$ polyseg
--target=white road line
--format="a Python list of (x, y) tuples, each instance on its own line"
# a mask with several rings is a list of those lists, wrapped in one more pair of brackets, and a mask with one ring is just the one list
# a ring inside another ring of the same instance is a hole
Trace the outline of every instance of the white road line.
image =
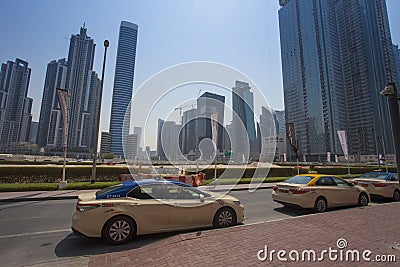
[(34, 219), (45, 218), (45, 216), (36, 216), (34, 217), (30, 217), (16, 218), (10, 219), (12, 218), (8, 219), (0, 219), (0, 222), (6, 221), (21, 220)]
[(72, 232), (72, 230), (70, 229), (62, 229), (58, 230), (52, 230), (39, 232), (25, 233), (9, 235), (6, 235), (0, 236), (0, 239), (8, 238), (19, 237), (28, 236), (37, 235), (46, 234), (57, 233), (68, 232)]

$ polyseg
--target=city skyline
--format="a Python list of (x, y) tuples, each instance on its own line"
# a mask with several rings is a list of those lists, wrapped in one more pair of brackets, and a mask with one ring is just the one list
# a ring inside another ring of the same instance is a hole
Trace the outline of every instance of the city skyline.
[[(280, 86), (273, 88), (275, 89), (267, 88), (267, 90), (265, 86), (260, 86), (263, 92), (267, 97), (271, 105), (271, 106), (274, 110), (278, 110), (283, 109), (282, 105), (277, 104), (280, 102), (283, 104), (283, 90), (278, 87), (282, 87), (282, 85), (278, 85)], [(103, 99), (105, 105), (103, 106), (101, 119), (102, 118), (100, 131), (101, 130), (102, 131), (107, 130), (109, 125), (106, 120), (109, 115), (108, 109), (109, 111), (110, 109), (111, 111), (109, 98), (107, 97), (107, 93), (111, 93), (106, 91), (105, 92)], [(32, 120), (37, 121), (38, 119), (38, 113), (35, 114), (35, 108), (37, 108), (37, 106), (40, 106), (38, 102), (38, 98), (34, 98), (34, 102), (32, 114), (34, 119)], [(112, 74), (112, 67), (112, 63), (109, 65), (107, 65), (106, 76), (105, 82), (107, 87), (107, 83), (110, 83), (110, 81), (107, 81), (108, 77), (113, 75)], [(184, 8), (193, 8), (193, 4), (184, 4), (178, 1), (177, 1), (173, 3), (175, 3), (177, 7)], [(90, 35), (92, 39), (93, 38), (95, 43), (100, 43), (103, 41), (102, 40), (95, 37), (90, 34), (92, 28), (88, 26), (88, 35)], [(95, 60), (94, 61), (93, 65), (96, 66), (100, 65), (102, 63), (101, 60), (98, 60), (99, 56), (97, 55), (102, 54), (98, 52)], [(241, 5), (241, 1), (237, 1), (230, 5), (224, 7), (227, 8), (232, 8), (237, 7), (240, 3)], [(265, 67), (270, 69), (266, 76), (277, 76), (272, 74), (270, 65), (269, 68), (265, 62)], [(190, 50), (191, 53), (186, 53), (184, 54), (189, 54), (192, 56), (193, 53), (194, 52), (198, 52), (196, 51), (192, 51), (195, 50), (191, 48), (193, 47), (186, 47), (187, 50)], [(29, 93), (28, 94), (30, 95), (32, 91), (37, 91), (36, 88), (32, 88), (33, 86), (31, 81), (31, 85), (29, 89)], [(197, 32), (187, 32), (186, 39), (189, 35), (194, 40), (193, 34)], [(268, 46), (264, 49), (268, 52), (266, 53), (271, 53), (272, 47)], [(65, 55), (65, 51), (64, 53), (52, 58), (52, 60), (56, 58), (61, 58), (63, 54), (64, 55)], [(143, 45), (142, 43), (141, 45), (140, 39), (139, 39), (138, 43), (139, 51)], [(191, 26), (195, 26), (200, 28), (200, 30), (203, 30), (207, 27), (202, 28), (201, 26), (195, 25), (194, 24)], [(280, 68), (276, 68), (279, 70), (275, 73), (279, 73), (278, 77), (281, 76), (281, 72)], [(148, 6), (136, 3), (134, 4), (138, 4), (141, 8), (147, 7)], [(114, 53), (117, 45), (117, 41), (114, 41)], [(398, 32), (392, 29), (392, 36)], [(256, 26), (261, 28), (265, 25), (261, 24), (260, 24)], [(166, 56), (165, 53), (161, 59), (164, 61)], [(269, 29), (268, 35), (270, 35), (272, 31), (273, 30)], [(135, 88), (139, 87), (137, 83), (135, 81)], [(397, 43), (395, 38), (393, 38), (393, 43)], [(216, 46), (218, 49), (218, 44), (214, 44), (216, 45), (212, 46), (211, 47), (212, 48)], [(278, 3), (274, 3), (275, 7), (279, 6)], [(217, 4), (216, 8), (224, 8), (218, 5)], [(206, 53), (207, 54), (209, 52), (209, 49), (205, 49)], [(201, 8), (203, 8), (207, 5), (200, 5)], [(260, 4), (263, 5), (264, 3), (257, 2), (256, 4)], [(42, 85), (44, 82), (44, 75), (42, 79)], [(146, 79), (142, 77), (138, 78), (143, 80), (142, 81)], [(109, 58), (113, 58), (113, 55), (109, 55)], [(249, 76), (253, 78), (252, 74), (246, 73), (250, 75)], [(278, 84), (282, 84), (282, 81), (279, 81)], [(142, 64), (141, 66), (137, 68), (141, 70)], [(276, 101), (274, 101), (278, 98), (280, 98), (280, 100)], [(254, 58), (250, 56), (249, 59), (254, 59)], [(388, 0), (386, 1), (389, 3), (392, 1)], [(136, 22), (134, 18), (130, 21), (134, 21)], [(253, 65), (258, 67), (257, 63)], [(111, 34), (115, 35), (115, 31)], [(100, 68), (96, 68), (97, 72)], [(210, 27), (211, 24), (206, 25)], [(216, 24), (221, 27), (222, 25)], [(210, 6), (214, 6), (211, 3)], [(390, 8), (388, 8), (389, 10), (389, 14), (390, 12)], [(196, 11), (192, 10), (190, 11), (194, 12)], [(94, 28), (98, 28), (95, 25)], [(199, 53), (203, 52), (204, 54), (204, 50)], [(115, 79), (112, 79), (111, 82), (113, 81)], [(279, 9), (277, 7), (276, 11)], [(255, 27), (254, 29), (252, 28), (255, 32)], [(214, 52), (211, 48), (210, 50)], [(278, 13), (276, 12), (275, 16)], [(207, 48), (210, 48), (208, 45)], [(273, 91), (274, 92), (269, 92), (269, 91)], [(279, 39), (277, 42), (279, 43)], [(46, 63), (50, 62), (50, 60)], [(160, 5), (162, 6), (161, 2)], [(196, 15), (198, 15), (197, 12)], [(227, 40), (229, 40), (228, 37)], [(51, 6), (53, 5), (48, 5)], [(267, 7), (266, 10), (268, 9)], [(226, 28), (229, 29), (231, 28)], [(179, 33), (179, 28), (178, 31)], [(58, 38), (53, 38), (56, 39)], [(156, 51), (158, 50), (153, 50)], [(180, 63), (182, 62), (177, 62)], [(31, 67), (31, 62), (30, 65)], [(164, 66), (167, 67), (169, 66)]]
[[(109, 58), (105, 77), (104, 98), (102, 113), (101, 130), (108, 130), (113, 78), (119, 25), (121, 20), (127, 20), (141, 25), (145, 32), (140, 36), (138, 44), (141, 55), (136, 62), (142, 66), (137, 71), (135, 86), (136, 88), (153, 74), (169, 66), (191, 60), (210, 60), (228, 64), (242, 70), (259, 84), (274, 109), (283, 109), (283, 94), (281, 78), (279, 47), (278, 16), (279, 5), (277, 1), (256, 1), (251, 5), (244, 1), (220, 1), (216, 3), (205, 1), (198, 3), (175, 1), (169, 3), (170, 7), (161, 1), (146, 1), (145, 3), (136, 1), (121, 1), (118, 6), (112, 7), (104, 1), (80, 3), (81, 9), (76, 11), (72, 1), (64, 4), (47, 1), (36, 3), (24, 3), (20, 1), (10, 1), (2, 4), (1, 14), (6, 20), (12, 14), (11, 10), (19, 10), (21, 15), (19, 20), (8, 27), (0, 28), (0, 34), (8, 36), (9, 41), (0, 43), (0, 61), (13, 60), (17, 57), (27, 60), (32, 68), (31, 86), (28, 96), (33, 98), (33, 120), (38, 122), (46, 64), (56, 58), (61, 58), (66, 52), (66, 38), (85, 22), (96, 43), (102, 43), (104, 39), (110, 39)], [(400, 9), (400, 2), (393, 0), (387, 1), (394, 44), (400, 42), (400, 34), (397, 30), (400, 20), (394, 12)], [(232, 16), (242, 12), (253, 15), (241, 24), (228, 17), (225, 23), (222, 9)], [(251, 42), (238, 45), (233, 42), (236, 29), (251, 38)], [(174, 28), (174, 38), (168, 36), (156, 21), (156, 17), (163, 21), (163, 25)], [(167, 48), (155, 45), (158, 38), (168, 41), (174, 50), (165, 54)], [(204, 46), (204, 42), (196, 34), (196, 30), (200, 33), (206, 33), (210, 37), (216, 37), (214, 41)], [(51, 11), (60, 8), (69, 12), (70, 19), (57, 20), (58, 13)], [(246, 52), (244, 56), (234, 55), (238, 48), (258, 52), (260, 59), (251, 57), (252, 52)], [(98, 52), (95, 61), (95, 71), (101, 72), (101, 56)], [(178, 23), (183, 19), (188, 20), (188, 24), (193, 27), (193, 31)], [(203, 46), (202, 50), (188, 50), (189, 43), (195, 48)], [(225, 51), (221, 48), (227, 44), (234, 47)], [(251, 32), (242, 32), (250, 26)], [(110, 17), (106, 12), (118, 14)], [(24, 27), (29, 20), (30, 28)], [(251, 62), (244, 57), (250, 55)], [(38, 29), (47, 28), (43, 33)], [(106, 22), (103, 17), (110, 18)], [(221, 30), (227, 31), (221, 35)], [(205, 9), (213, 12), (206, 13)], [(259, 21), (260, 25), (254, 25)], [(166, 14), (177, 14), (172, 16)], [(260, 48), (264, 47), (264, 52)]]

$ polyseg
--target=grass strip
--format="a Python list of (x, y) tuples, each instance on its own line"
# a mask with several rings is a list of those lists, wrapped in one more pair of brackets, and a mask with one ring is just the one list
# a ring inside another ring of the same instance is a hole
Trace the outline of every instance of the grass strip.
[[(20, 183), (15, 183), (13, 184), (0, 184), (0, 192), (7, 192), (30, 191), (51, 191), (58, 190), (58, 183), (28, 183), (24, 184)], [(97, 182), (93, 184), (89, 182), (69, 182), (67, 186), (66, 190), (78, 190), (95, 189), (99, 189), (107, 187), (118, 184), (120, 182)]]

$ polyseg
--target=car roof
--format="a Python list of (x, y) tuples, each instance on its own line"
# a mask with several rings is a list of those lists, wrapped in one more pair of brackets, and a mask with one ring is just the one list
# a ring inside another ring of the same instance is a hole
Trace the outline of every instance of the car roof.
[(140, 185), (144, 185), (160, 183), (170, 183), (178, 185), (189, 186), (191, 185), (189, 185), (179, 181), (173, 180), (169, 180), (161, 178), (154, 178), (150, 179), (136, 180), (131, 180), (123, 182), (122, 184), (127, 187), (132, 187)]

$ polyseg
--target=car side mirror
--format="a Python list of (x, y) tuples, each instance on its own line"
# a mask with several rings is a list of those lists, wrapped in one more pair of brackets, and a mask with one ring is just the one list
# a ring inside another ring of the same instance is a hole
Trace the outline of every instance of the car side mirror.
[(205, 196), (202, 194), (201, 193), (199, 197), (200, 201), (200, 202), (204, 202), (205, 200)]

